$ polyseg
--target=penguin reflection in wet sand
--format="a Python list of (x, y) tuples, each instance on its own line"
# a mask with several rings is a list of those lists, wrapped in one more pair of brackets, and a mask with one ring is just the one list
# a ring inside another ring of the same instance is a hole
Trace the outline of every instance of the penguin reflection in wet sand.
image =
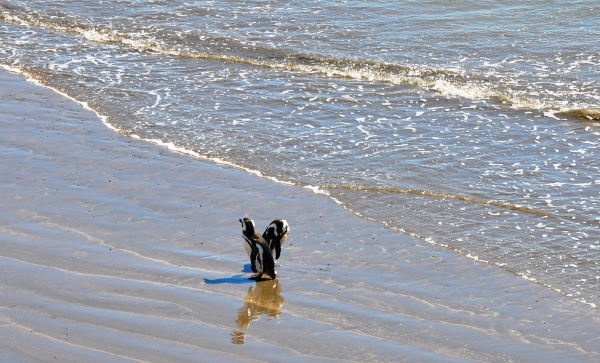
[(251, 279), (262, 280), (263, 274), (267, 274), (272, 279), (276, 279), (275, 265), (271, 251), (267, 243), (255, 230), (255, 223), (250, 219), (244, 218), (239, 220), (242, 225), (242, 233), (244, 241), (244, 247), (250, 258), (252, 271), (258, 274), (254, 277), (249, 278)]
[(290, 228), (286, 220), (280, 219), (274, 219), (270, 224), (264, 232), (262, 236), (269, 245), (274, 260), (280, 259), (281, 251), (281, 247), (284, 243), (288, 236), (290, 232)]

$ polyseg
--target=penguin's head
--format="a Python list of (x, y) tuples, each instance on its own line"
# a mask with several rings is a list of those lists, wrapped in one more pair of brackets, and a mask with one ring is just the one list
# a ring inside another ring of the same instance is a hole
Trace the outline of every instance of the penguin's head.
[(269, 225), (267, 229), (267, 233), (271, 238), (276, 237), (281, 237), (287, 234), (289, 230), (289, 226), (286, 220), (280, 219), (276, 219)]
[(283, 234), (284, 235), (289, 233), (289, 225), (286, 220), (280, 220), (281, 222), (281, 234)]
[(243, 233), (251, 235), (254, 234), (255, 229), (255, 225), (253, 221), (251, 219), (247, 218), (244, 218), (239, 220), (242, 226)]

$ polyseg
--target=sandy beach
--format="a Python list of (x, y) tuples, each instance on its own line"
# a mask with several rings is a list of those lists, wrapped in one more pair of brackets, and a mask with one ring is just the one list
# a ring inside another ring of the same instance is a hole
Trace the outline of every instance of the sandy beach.
[[(390, 362), (594, 362), (600, 360), (600, 311), (494, 266), (472, 260), (451, 251), (386, 229), (383, 225), (360, 218), (323, 195), (266, 180), (238, 169), (226, 168), (110, 131), (94, 113), (48, 89), (26, 82), (23, 76), (0, 71), (0, 162), (0, 272), (0, 361), (7, 362)], [(284, 218), (291, 224), (291, 235), (283, 249), (277, 281), (251, 282), (247, 255), (243, 249), (239, 217), (252, 217), (261, 231), (273, 218)]]

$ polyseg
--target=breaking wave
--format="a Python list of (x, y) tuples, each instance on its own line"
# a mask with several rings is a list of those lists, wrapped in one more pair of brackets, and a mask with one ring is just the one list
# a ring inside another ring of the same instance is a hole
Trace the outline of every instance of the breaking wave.
[(511, 107), (546, 111), (556, 115), (594, 120), (600, 119), (600, 109), (583, 107), (570, 109), (513, 91), (500, 80), (461, 71), (402, 65), (368, 60), (358, 60), (313, 56), (246, 44), (238, 40), (227, 37), (191, 36), (185, 32), (177, 32), (173, 35), (163, 35), (161, 39), (146, 32), (121, 31), (94, 25), (81, 24), (64, 16), (47, 16), (20, 8), (0, 6), (0, 20), (77, 35), (94, 42), (114, 44), (143, 52), (153, 52), (175, 57), (183, 57), (195, 59), (209, 59), (232, 63), (243, 63), (261, 67), (361, 80), (413, 85), (419, 88), (433, 90), (449, 97), (464, 97), (476, 100), (491, 99)]
[(535, 214), (543, 216), (548, 216), (551, 214), (547, 211), (515, 204), (492, 200), (481, 199), (463, 195), (438, 192), (417, 189), (405, 188), (381, 187), (368, 187), (349, 185), (326, 185), (321, 187), (323, 190), (338, 189), (342, 189), (358, 191), (369, 191), (390, 193), (397, 194), (416, 194), (430, 197), (446, 199), (456, 199), (466, 202), (499, 207), (511, 210)]

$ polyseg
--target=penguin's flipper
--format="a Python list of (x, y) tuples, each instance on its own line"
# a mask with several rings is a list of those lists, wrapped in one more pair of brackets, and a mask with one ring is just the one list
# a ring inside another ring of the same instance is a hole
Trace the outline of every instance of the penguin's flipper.
[(259, 252), (256, 246), (252, 246), (252, 249), (250, 257), (251, 266), (252, 272), (257, 273), (256, 260), (256, 258)]
[(281, 242), (279, 238), (276, 238), (274, 241), (274, 246), (276, 254), (275, 255), (275, 259), (279, 259), (281, 252)]

